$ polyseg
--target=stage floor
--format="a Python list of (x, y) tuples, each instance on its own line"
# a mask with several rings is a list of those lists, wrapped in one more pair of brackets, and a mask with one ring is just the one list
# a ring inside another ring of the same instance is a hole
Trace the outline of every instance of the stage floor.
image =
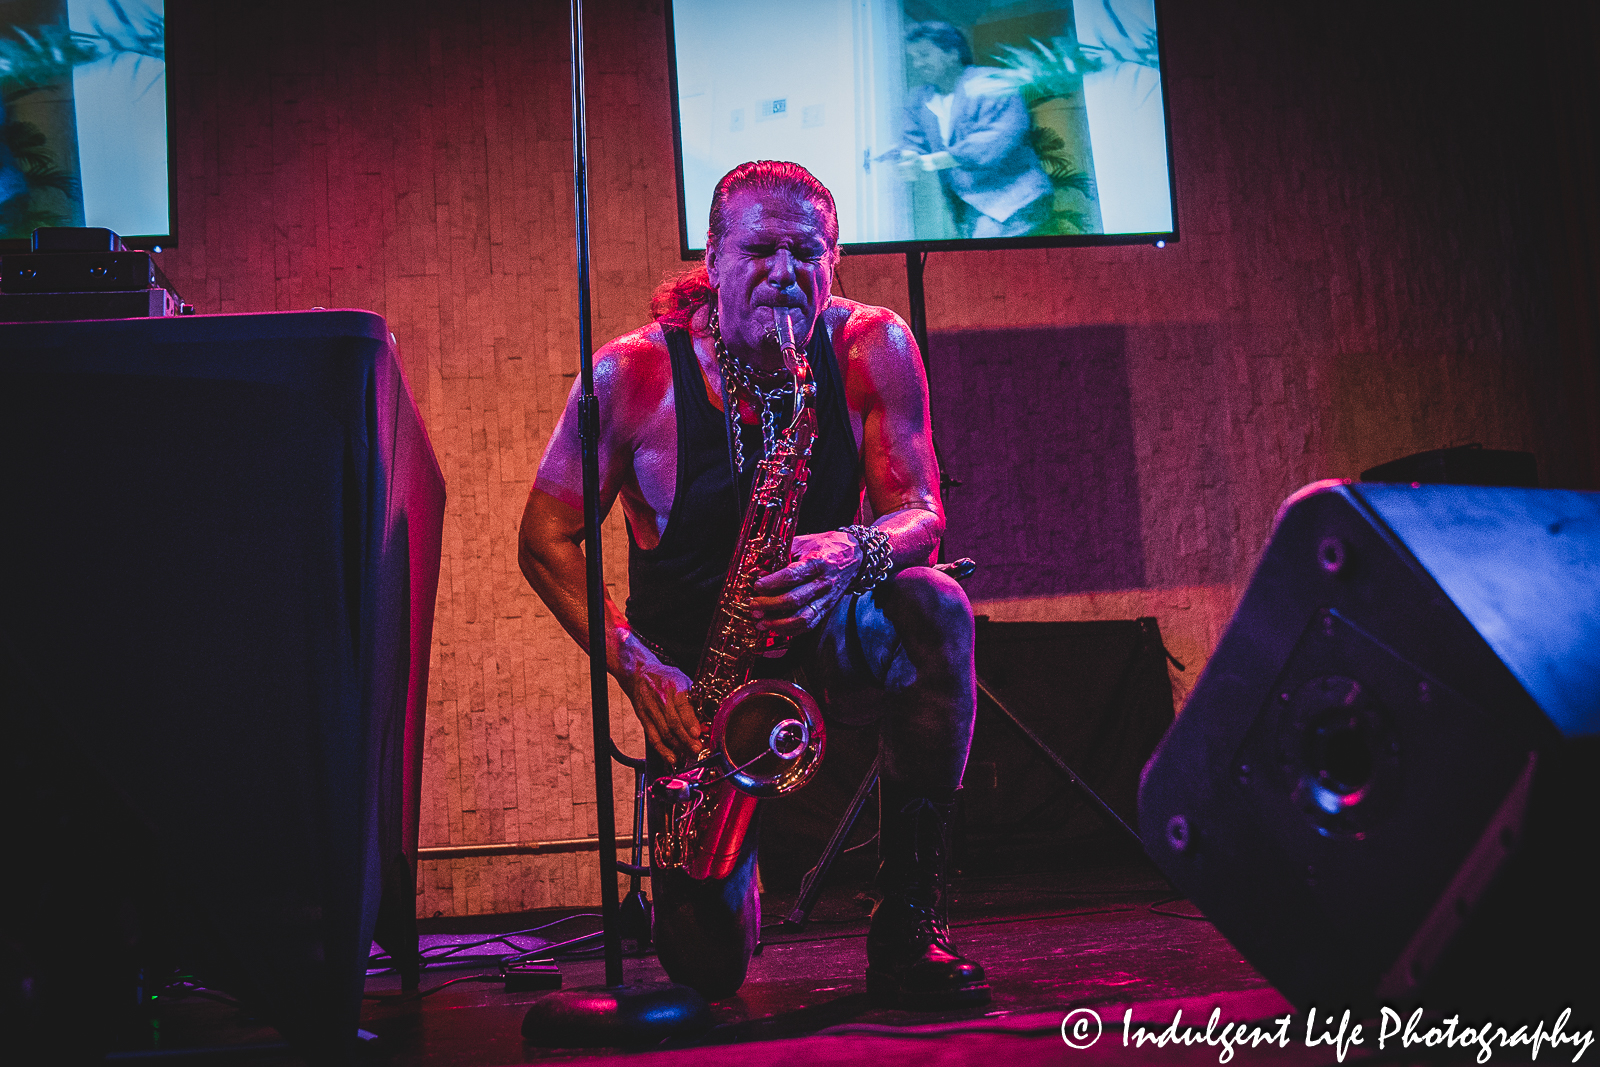
[[(500, 984), (462, 980), (421, 998), (399, 998), (394, 976), (370, 977), (362, 1027), (373, 1036), (360, 1062), (395, 1067), (456, 1067), (616, 1059), (638, 1067), (882, 1063), (955, 1064), (1177, 1064), (1254, 1063), (1317, 1065), (1341, 1062), (1334, 1045), (1306, 1045), (1306, 1020), (1296, 1013), (1288, 1040), (1234, 1050), (1208, 1045), (1125, 1046), (1122, 1023), (1125, 1010), (1154, 1037), (1182, 1010), (1182, 1025), (1204, 1024), (1215, 1007), (1222, 1023), (1261, 1022), (1267, 1031), (1291, 1009), (1238, 953), (1142, 859), (1122, 854), (1074, 870), (958, 879), (951, 920), (958, 946), (988, 969), (994, 1001), (981, 1009), (919, 1014), (874, 1006), (864, 982), (865, 902), (857, 885), (829, 890), (805, 929), (771, 928), (738, 997), (713, 1005), (714, 1027), (690, 1043), (645, 1051), (546, 1049), (525, 1044), (519, 1032), (523, 1014), (540, 993), (506, 994)], [(220, 1003), (192, 998), (168, 1007), (162, 1023), (166, 1045), (215, 1049), (215, 1061), (269, 1067), (301, 1067), (303, 1060), (278, 1045), (276, 1034)], [(560, 913), (424, 922), (427, 941), (506, 932), (550, 921)], [(1090, 1008), (1105, 1028), (1091, 1048), (1069, 1048), (1060, 1029), (1069, 1011)], [(603, 961), (595, 958), (561, 962), (564, 987), (603, 984)], [(653, 955), (624, 960), (625, 981), (665, 980)], [(423, 991), (489, 968), (430, 969), (423, 977)], [(793, 899), (773, 893), (763, 900), (769, 925), (785, 914)], [(1375, 1053), (1370, 1033), (1364, 1047), (1349, 1048), (1344, 1063)], [(595, 920), (578, 918), (559, 929), (583, 933)], [(1471, 1062), (1465, 1051), (1447, 1062)]]

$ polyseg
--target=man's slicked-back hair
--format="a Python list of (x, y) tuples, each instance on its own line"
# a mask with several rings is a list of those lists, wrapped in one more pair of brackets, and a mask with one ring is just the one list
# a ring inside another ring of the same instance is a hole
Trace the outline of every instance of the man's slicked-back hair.
[[(710, 206), (708, 231), (711, 243), (719, 245), (731, 220), (727, 216), (726, 207), (737, 194), (749, 191), (760, 195), (787, 194), (810, 202), (821, 216), (824, 236), (831, 258), (838, 255), (839, 224), (835, 202), (829, 190), (803, 166), (792, 162), (762, 160), (744, 163), (727, 173), (716, 185)], [(714, 302), (717, 294), (711, 286), (705, 265), (701, 264), (680, 275), (666, 279), (652, 295), (651, 314), (667, 329), (688, 329), (696, 312)]]
[(836, 249), (839, 235), (837, 209), (831, 193), (817, 178), (801, 165), (786, 161), (760, 160), (741, 164), (722, 177), (715, 187), (710, 205), (708, 230), (710, 239), (718, 244), (724, 236), (729, 222), (725, 213), (727, 204), (739, 193), (749, 191), (760, 194), (787, 193), (810, 201), (823, 217), (824, 235), (830, 250)]
[(963, 66), (971, 66), (974, 61), (971, 47), (965, 35), (950, 23), (939, 21), (924, 21), (913, 25), (907, 32), (905, 40), (908, 45), (920, 41), (927, 41), (943, 51), (956, 54)]

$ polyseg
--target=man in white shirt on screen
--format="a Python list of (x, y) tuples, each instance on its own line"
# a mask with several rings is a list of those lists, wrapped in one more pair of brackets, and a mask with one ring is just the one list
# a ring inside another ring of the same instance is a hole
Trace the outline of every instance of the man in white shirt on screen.
[(960, 236), (970, 238), (1015, 237), (1032, 233), (1049, 220), (1053, 204), (1053, 188), (1028, 140), (1031, 118), (1019, 94), (977, 91), (984, 69), (972, 65), (972, 49), (960, 31), (944, 21), (915, 23), (907, 35), (907, 60), (912, 79), (924, 83), (912, 93), (905, 109), (900, 168), (910, 180), (928, 172), (937, 172), (952, 209)]

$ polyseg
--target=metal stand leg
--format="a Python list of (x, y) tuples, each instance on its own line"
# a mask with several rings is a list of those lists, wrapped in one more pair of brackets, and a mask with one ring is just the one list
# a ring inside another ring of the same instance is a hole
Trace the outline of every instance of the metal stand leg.
[(1143, 845), (1139, 835), (1074, 772), (1060, 756), (998, 698), (980, 676), (977, 680), (977, 689), (1012, 725), (1016, 727), (1037, 750), (1048, 759), (1075, 785), (1114, 823), (1126, 832), (1142, 849)]
[(652, 939), (652, 913), (649, 900), (641, 887), (641, 878), (649, 875), (649, 869), (642, 862), (645, 803), (645, 773), (642, 768), (635, 771), (635, 799), (631, 863), (618, 863), (618, 868), (630, 875), (630, 888), (619, 907), (619, 925), (623, 939), (634, 941), (638, 951), (646, 951)]
[[(796, 903), (784, 920), (785, 925), (799, 928), (806, 923), (820, 896), (823, 883), (831, 867), (840, 854), (879, 778), (881, 758), (875, 760), (861, 783), (824, 849), (817, 863), (804, 877)], [(976, 681), (978, 692), (1016, 728), (1118, 827), (1127, 833), (1142, 849), (1142, 842), (1137, 833), (1076, 774), (1067, 763), (1024, 722), (1004, 704), (980, 676)], [(959, 580), (968, 577), (977, 566), (969, 558), (941, 564), (938, 569), (947, 571)]]
[(642, 862), (646, 830), (646, 759), (629, 757), (612, 742), (612, 759), (633, 769), (635, 777), (631, 862), (617, 862), (617, 870), (630, 875), (630, 888), (619, 908), (619, 924), (622, 938), (636, 942), (638, 951), (645, 952), (652, 940), (652, 911), (649, 899), (641, 888), (641, 879), (650, 876), (650, 868)]
[(874, 761), (857, 790), (817, 863), (807, 874), (802, 882), (799, 896), (794, 907), (784, 920), (786, 925), (800, 927), (804, 925), (819, 898), (823, 882), (832, 865), (841, 852), (879, 778), (881, 757)]

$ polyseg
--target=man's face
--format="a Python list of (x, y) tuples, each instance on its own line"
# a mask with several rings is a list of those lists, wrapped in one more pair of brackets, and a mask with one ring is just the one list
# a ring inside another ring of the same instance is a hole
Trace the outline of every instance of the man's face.
[(943, 49), (928, 40), (916, 40), (907, 46), (908, 64), (914, 81), (933, 85), (947, 91), (955, 85), (964, 68), (957, 53)]
[(832, 257), (826, 238), (825, 216), (809, 198), (784, 192), (765, 194), (743, 190), (729, 201), (724, 212), (728, 223), (722, 240), (709, 245), (705, 264), (712, 284), (717, 290), (721, 333), (731, 352), (751, 363), (776, 368), (778, 351), (765, 337), (774, 326), (774, 308), (798, 308), (804, 315), (792, 318), (797, 342), (803, 347), (821, 310), (826, 307), (831, 293)]

